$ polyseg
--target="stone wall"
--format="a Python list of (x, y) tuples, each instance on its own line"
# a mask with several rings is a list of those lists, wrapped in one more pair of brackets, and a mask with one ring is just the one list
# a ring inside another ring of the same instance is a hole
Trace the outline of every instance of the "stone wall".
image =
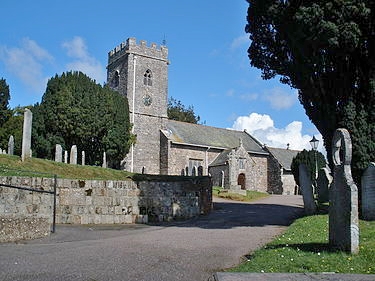
[(249, 184), (249, 189), (252, 190), (263, 192), (267, 192), (267, 187), (268, 183), (267, 176), (267, 157), (265, 156), (261, 156), (251, 155), (252, 161), (253, 159), (254, 164), (246, 177), (247, 177), (247, 182), (249, 182), (245, 185)]
[[(212, 185), (209, 177), (182, 177), (139, 175), (133, 180), (122, 181), (77, 180), (57, 179), (57, 192), (56, 223), (61, 224), (108, 224), (145, 223), (150, 220), (157, 221), (163, 221), (177, 219), (186, 219), (202, 214), (208, 214), (212, 207)], [(53, 195), (44, 194), (5, 187), (0, 187), (0, 242), (36, 238), (49, 234), (52, 221)], [(30, 178), (24, 177), (0, 177), (0, 183), (46, 190), (52, 190), (53, 184), (53, 179)]]
[(273, 194), (282, 194), (283, 190), (282, 185), (283, 185), (281, 176), (282, 172), (280, 165), (275, 158), (269, 156), (268, 161), (267, 169), (268, 171), (268, 183), (267, 192)]

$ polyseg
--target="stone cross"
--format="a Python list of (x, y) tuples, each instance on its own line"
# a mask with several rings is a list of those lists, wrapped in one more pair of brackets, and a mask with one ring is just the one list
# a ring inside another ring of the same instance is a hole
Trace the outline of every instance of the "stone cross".
[(21, 157), (22, 161), (25, 161), (25, 159), (30, 157), (31, 151), (31, 141), (32, 121), (32, 112), (28, 109), (26, 107), (24, 114), (23, 132), (22, 145), (22, 155)]
[(332, 177), (330, 174), (330, 170), (327, 168), (321, 168), (318, 173), (317, 184), (317, 188), (318, 202), (321, 203), (325, 203), (329, 201), (329, 187), (332, 182)]
[(304, 205), (305, 214), (308, 215), (316, 214), (317, 208), (314, 198), (313, 191), (313, 186), (305, 164), (300, 164), (299, 167), (299, 177), (300, 187), (303, 199)]
[(332, 156), (334, 164), (333, 182), (330, 189), (329, 228), (329, 241), (331, 246), (340, 250), (356, 253), (359, 251), (359, 229), (358, 206), (358, 190), (352, 178), (350, 163), (352, 158), (352, 145), (349, 133), (346, 129), (337, 129), (334, 134), (332, 145)]
[(85, 166), (85, 151), (82, 151), (82, 158), (81, 165), (84, 166)]
[(71, 147), (70, 156), (70, 164), (77, 164), (77, 147), (78, 146), (74, 145)]
[(362, 206), (361, 204), (362, 215), (363, 219), (368, 220), (375, 220), (375, 163), (370, 163), (368, 167), (364, 172), (361, 179), (361, 200)]
[(62, 162), (62, 146), (60, 144), (56, 144), (55, 149), (55, 162)]
[(9, 138), (8, 145), (8, 155), (13, 155), (14, 153), (14, 138), (12, 134)]

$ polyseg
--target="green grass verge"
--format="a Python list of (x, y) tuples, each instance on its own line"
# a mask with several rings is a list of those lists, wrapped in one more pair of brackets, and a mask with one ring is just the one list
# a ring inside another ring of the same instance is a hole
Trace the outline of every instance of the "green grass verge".
[(302, 273), (311, 272), (359, 273), (364, 274), (375, 274), (375, 222), (360, 221), (360, 249), (359, 254), (354, 255), (342, 252), (330, 250), (328, 246), (328, 215), (317, 215), (315, 216), (305, 217), (297, 220), (288, 228), (286, 232), (267, 245), (248, 256), (244, 262), (237, 267), (233, 268), (227, 271), (239, 272), (298, 272)]
[(110, 169), (105, 169), (101, 167), (87, 166), (75, 165), (60, 163), (53, 161), (35, 158), (30, 158), (23, 162), (22, 162), (20, 156), (0, 155), (0, 176), (25, 176), (46, 177), (44, 178), (53, 177), (55, 173), (59, 178), (80, 179), (116, 180), (127, 180), (134, 175), (125, 171)]
[(213, 196), (214, 196), (226, 199), (238, 201), (244, 201), (248, 202), (267, 197), (270, 195), (267, 193), (260, 192), (247, 190), (246, 192), (246, 196), (240, 194), (228, 192), (222, 188), (217, 186), (213, 186)]

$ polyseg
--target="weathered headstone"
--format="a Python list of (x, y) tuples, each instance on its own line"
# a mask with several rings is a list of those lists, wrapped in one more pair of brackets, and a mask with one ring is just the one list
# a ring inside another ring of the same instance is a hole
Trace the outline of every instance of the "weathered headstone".
[(23, 162), (25, 159), (30, 157), (31, 151), (31, 140), (32, 120), (32, 112), (28, 109), (26, 107), (24, 114), (23, 130), (22, 147), (22, 154), (21, 158)]
[(330, 170), (327, 168), (323, 168), (318, 171), (317, 185), (317, 194), (318, 198), (317, 198), (319, 203), (325, 203), (329, 201), (329, 189), (330, 185), (332, 182), (332, 177), (330, 174)]
[(375, 163), (370, 163), (369, 167), (365, 170), (362, 176), (361, 183), (361, 202), (362, 218), (366, 220), (375, 220)]
[(64, 163), (67, 164), (68, 162), (68, 153), (65, 149), (64, 154)]
[(204, 167), (200, 166), (198, 168), (198, 176), (203, 176), (203, 168)]
[(85, 166), (85, 151), (82, 151), (82, 155), (81, 164), (83, 166)]
[(56, 144), (55, 149), (55, 162), (62, 162), (62, 146), (60, 144)]
[(14, 138), (12, 134), (9, 138), (8, 145), (8, 155), (13, 155), (14, 153)]
[(77, 164), (77, 147), (76, 145), (72, 145), (70, 153), (70, 164)]
[(308, 215), (316, 214), (317, 208), (314, 198), (313, 191), (313, 186), (310, 178), (308, 172), (307, 168), (305, 164), (300, 164), (299, 167), (299, 177), (300, 187), (303, 199), (305, 214)]
[(107, 167), (106, 152), (103, 152), (103, 162), (102, 166), (103, 168), (107, 168)]
[(330, 190), (329, 227), (329, 241), (331, 246), (335, 248), (353, 253), (357, 253), (359, 249), (359, 235), (358, 200), (358, 190), (352, 178), (350, 165), (352, 157), (352, 145), (349, 133), (346, 129), (337, 129), (334, 134), (332, 145), (332, 154), (334, 165), (333, 181)]

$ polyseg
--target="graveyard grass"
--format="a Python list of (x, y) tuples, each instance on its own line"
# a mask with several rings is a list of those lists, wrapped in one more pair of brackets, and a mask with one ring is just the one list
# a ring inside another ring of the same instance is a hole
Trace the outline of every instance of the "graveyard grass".
[(133, 175), (125, 171), (110, 169), (104, 169), (100, 167), (88, 166), (75, 165), (60, 163), (53, 161), (35, 158), (29, 158), (22, 162), (20, 157), (9, 155), (0, 155), (0, 176), (24, 176), (31, 177), (29, 176), (51, 178), (56, 174), (58, 178), (79, 179), (116, 180), (126, 180)]
[(214, 186), (212, 192), (214, 196), (226, 199), (238, 201), (248, 202), (267, 197), (269, 195), (268, 193), (253, 191), (247, 190), (246, 192), (246, 196), (240, 194), (232, 193), (228, 192), (222, 188), (217, 186)]
[(315, 215), (298, 219), (288, 228), (286, 232), (262, 248), (245, 257), (244, 261), (237, 267), (227, 270), (234, 272), (265, 272), (269, 273), (276, 272), (293, 273), (322, 272), (348, 273), (361, 274), (375, 274), (375, 221), (370, 222), (366, 221), (360, 221), (360, 249), (359, 254), (350, 254), (333, 250), (328, 247), (328, 215)]

